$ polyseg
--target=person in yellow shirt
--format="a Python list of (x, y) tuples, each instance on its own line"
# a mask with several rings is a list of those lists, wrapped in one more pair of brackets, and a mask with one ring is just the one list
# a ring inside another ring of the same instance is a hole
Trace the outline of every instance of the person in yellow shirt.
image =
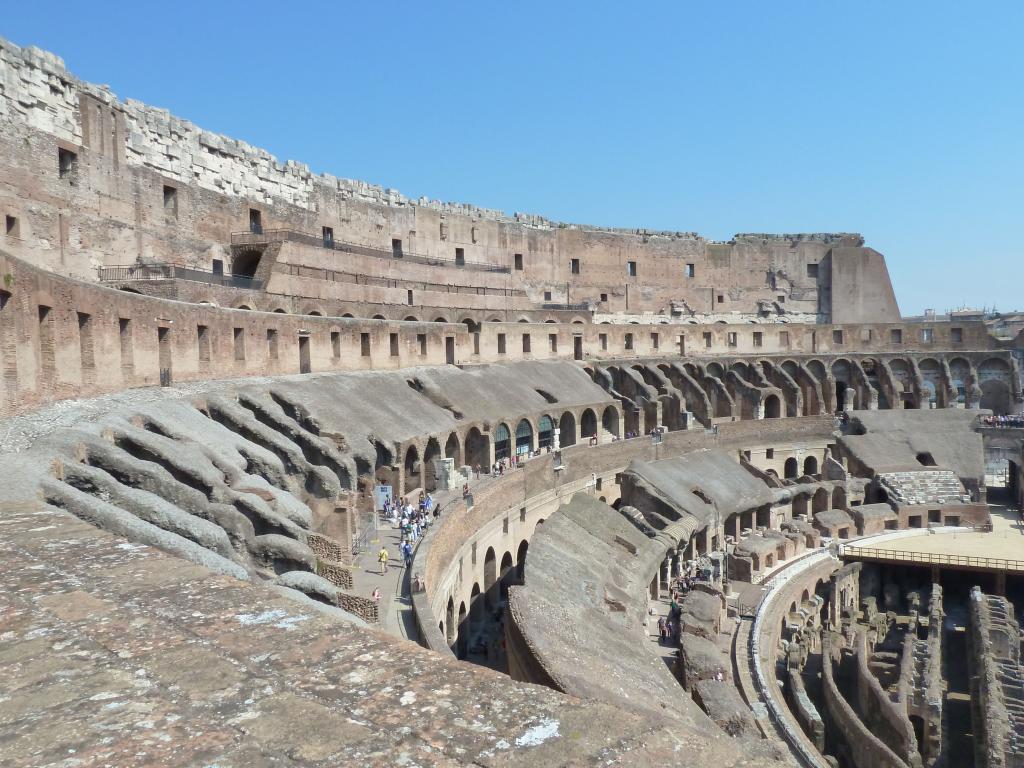
[(380, 568), (380, 574), (383, 575), (386, 573), (389, 556), (386, 548), (382, 546), (378, 554), (378, 561)]

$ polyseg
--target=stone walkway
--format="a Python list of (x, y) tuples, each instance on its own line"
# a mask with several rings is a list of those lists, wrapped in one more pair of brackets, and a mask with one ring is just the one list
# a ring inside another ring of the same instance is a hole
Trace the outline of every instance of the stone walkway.
[[(365, 550), (356, 556), (353, 565), (353, 593), (361, 596), (370, 597), (375, 589), (379, 589), (381, 596), (379, 606), (380, 628), (392, 635), (415, 641), (419, 641), (410, 590), (412, 575), (405, 566), (399, 551), (401, 532), (395, 525), (385, 518), (380, 518), (378, 530), (370, 536)], [(451, 491), (440, 491), (432, 494), (436, 504), (445, 510), (452, 501), (461, 498), (461, 488)], [(388, 567), (385, 574), (380, 574), (377, 556), (382, 545), (386, 547), (389, 555)], [(484, 488), (497, 480), (483, 474), (480, 479), (469, 482), (471, 490)], [(432, 531), (439, 523), (438, 519), (431, 526)]]

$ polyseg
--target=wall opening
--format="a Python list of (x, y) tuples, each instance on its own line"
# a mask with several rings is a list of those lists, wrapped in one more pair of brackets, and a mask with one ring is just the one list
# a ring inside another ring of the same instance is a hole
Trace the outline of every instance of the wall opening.
[(277, 360), (279, 355), (278, 340), (278, 331), (275, 329), (267, 329), (266, 333), (267, 341), (267, 353), (270, 360)]
[(391, 242), (392, 248), (392, 254), (393, 258), (399, 259), (403, 257), (403, 244), (401, 239), (393, 238)]
[(263, 233), (261, 212), (259, 210), (250, 208), (249, 211), (249, 228), (251, 233), (259, 235)]
[(365, 357), (369, 357), (371, 353), (370, 340), (370, 335), (367, 331), (360, 334), (360, 342), (361, 356)]
[(206, 363), (210, 362), (211, 356), (211, 345), (209, 327), (205, 325), (197, 325), (197, 345), (198, 359), (200, 363)]
[(158, 354), (159, 376), (161, 386), (170, 386), (172, 382), (172, 365), (171, 332), (169, 327), (158, 327)]
[(245, 332), (243, 328), (233, 328), (233, 336), (234, 358), (237, 361), (244, 361), (246, 356), (245, 353)]
[(70, 150), (63, 148), (58, 148), (58, 163), (59, 177), (63, 179), (73, 179), (78, 170), (78, 157), (76, 153)]
[(301, 334), (298, 338), (299, 354), (299, 370), (300, 374), (307, 374), (311, 372), (311, 359), (310, 336)]

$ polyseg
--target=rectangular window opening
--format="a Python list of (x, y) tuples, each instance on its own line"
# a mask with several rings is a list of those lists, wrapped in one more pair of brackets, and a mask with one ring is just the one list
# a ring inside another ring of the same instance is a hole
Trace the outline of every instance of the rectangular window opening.
[(497, 350), (498, 354), (506, 354), (506, 334), (500, 332), (497, 336)]
[(83, 369), (91, 369), (95, 367), (93, 334), (92, 331), (92, 316), (86, 313), (78, 312), (77, 317), (79, 333), (81, 364)]
[(211, 345), (209, 327), (205, 325), (197, 325), (197, 340), (198, 360), (201, 362), (209, 362), (211, 358)]
[(360, 334), (360, 341), (361, 357), (369, 357), (371, 354), (370, 335), (367, 331)]
[(522, 336), (522, 349), (523, 353), (531, 353), (531, 334), (525, 332)]
[(599, 333), (599, 343), (601, 351), (607, 351), (608, 347), (608, 335), (605, 333)]
[(133, 355), (132, 332), (131, 320), (127, 318), (118, 318), (118, 325), (121, 360), (121, 366), (123, 370), (131, 370), (133, 367)]
[(806, 266), (806, 274), (808, 278), (817, 279), (819, 270), (819, 266), (818, 263), (808, 263)]
[(330, 335), (332, 352), (333, 359), (339, 359), (341, 356), (341, 334), (337, 331), (332, 331)]
[(703, 338), (705, 348), (711, 349), (712, 345), (712, 332), (703, 332), (702, 336)]
[(557, 344), (558, 338), (557, 334), (549, 334), (549, 348), (551, 353), (557, 353)]
[(523, 254), (517, 252), (514, 256), (514, 269), (517, 271), (523, 271)]
[(399, 259), (403, 257), (403, 245), (402, 240), (397, 238), (393, 238), (391, 242), (392, 246), (392, 252), (393, 258)]
[(650, 336), (651, 340), (651, 346), (653, 350), (658, 350), (660, 345), (660, 340), (659, 333), (653, 331)]
[(544, 297), (544, 301), (550, 302), (552, 299), (552, 292), (550, 291), (545, 291), (543, 295)]
[(427, 355), (427, 334), (417, 334), (417, 341), (419, 348), (419, 353), (422, 357)]
[(730, 347), (738, 347), (738, 337), (737, 332), (727, 332), (727, 345)]
[(332, 227), (324, 226), (322, 228), (322, 235), (324, 247), (333, 248), (334, 242), (334, 232)]
[(929, 328), (921, 328), (921, 341), (924, 343), (932, 343), (934, 339), (933, 333), (934, 335), (933, 329)]
[(62, 148), (58, 148), (58, 165), (60, 178), (71, 178), (77, 173), (78, 167), (78, 158), (76, 152)]
[(893, 344), (902, 344), (902, 329), (890, 329), (890, 342)]
[(413, 290), (408, 288), (407, 293), (407, 304), (411, 306), (414, 302)]
[(465, 266), (465, 253), (464, 248), (456, 247), (455, 250), (455, 260), (456, 266)]
[(779, 343), (780, 347), (785, 348), (789, 348), (790, 344), (790, 335), (788, 331), (779, 331)]
[(629, 350), (633, 350), (634, 346), (634, 338), (632, 333), (626, 333), (624, 336), (624, 349), (628, 351)]
[(608, 294), (606, 293), (601, 293), (600, 296), (600, 302), (605, 303), (608, 301)]
[(9, 237), (15, 238), (20, 236), (20, 230), (18, 218), (10, 215), (5, 215), (5, 234)]
[(627, 261), (627, 267), (626, 271), (628, 277), (637, 277), (637, 265), (636, 261)]
[(177, 189), (169, 185), (163, 185), (163, 208), (167, 214), (176, 217), (178, 212), (177, 197)]
[(246, 359), (245, 348), (245, 329), (237, 327), (233, 329), (233, 336), (234, 358), (237, 361), (243, 361)]
[(950, 328), (950, 341), (953, 343), (963, 343), (963, 328)]
[(832, 339), (834, 344), (838, 345), (842, 345), (844, 342), (844, 334), (843, 330), (837, 329), (832, 331)]
[(578, 275), (580, 274), (580, 261), (577, 257), (570, 260), (570, 268), (571, 274)]
[(274, 360), (278, 359), (279, 352), (278, 345), (278, 331), (275, 329), (267, 329), (266, 335), (267, 341), (268, 355), (270, 359)]
[(685, 278), (695, 278), (695, 264), (691, 263), (687, 263), (685, 267)]
[(394, 357), (399, 356), (399, 337), (398, 333), (389, 333), (390, 355)]
[(262, 226), (262, 221), (261, 212), (256, 209), (249, 209), (249, 224), (250, 232), (254, 234), (262, 234), (263, 231)]
[(755, 331), (753, 334), (753, 346), (756, 348), (761, 348), (763, 345), (763, 332)]

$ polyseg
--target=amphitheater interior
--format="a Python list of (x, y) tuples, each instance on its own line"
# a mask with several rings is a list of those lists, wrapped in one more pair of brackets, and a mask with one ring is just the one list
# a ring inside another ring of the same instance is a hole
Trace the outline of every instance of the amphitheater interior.
[[(598, 228), (438, 201), (312, 171), (75, 77), (55, 54), (0, 41), (0, 543), (0, 763), (11, 766), (664, 765), (890, 767), (1024, 766), (1024, 674), (1018, 613), (1023, 607), (1021, 335), (996, 334), (980, 313), (903, 318), (882, 256), (855, 233), (741, 234), (719, 243), (693, 233)], [(417, 504), (429, 494), (428, 514), (407, 561), (398, 551), (402, 533), (380, 503)]]

